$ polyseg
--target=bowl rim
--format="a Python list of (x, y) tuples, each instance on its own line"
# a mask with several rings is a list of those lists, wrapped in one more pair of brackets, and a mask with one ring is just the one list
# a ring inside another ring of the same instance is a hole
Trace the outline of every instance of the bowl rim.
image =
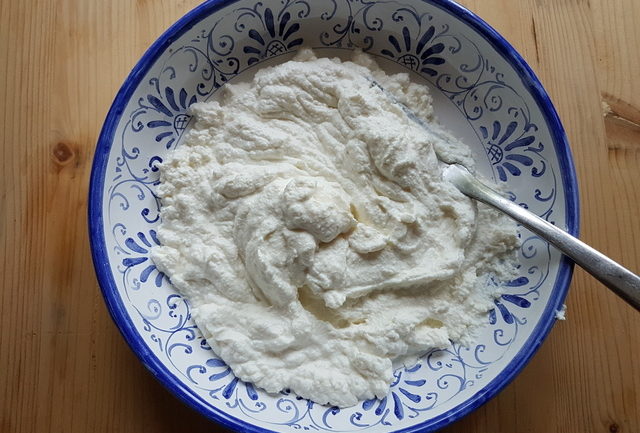
[[(170, 45), (184, 33), (211, 14), (238, 0), (207, 0), (190, 11), (168, 28), (147, 50), (133, 68), (116, 95), (105, 120), (97, 142), (90, 178), (88, 205), (88, 226), (92, 257), (98, 281), (110, 315), (129, 346), (145, 366), (163, 385), (184, 402), (203, 415), (224, 426), (240, 432), (264, 433), (272, 431), (246, 422), (210, 405), (175, 376), (142, 341), (140, 334), (129, 319), (112, 274), (107, 252), (103, 226), (103, 190), (109, 156), (116, 130), (128, 101), (145, 75)], [(549, 130), (561, 170), (561, 177), (564, 189), (567, 231), (577, 237), (579, 230), (579, 199), (576, 173), (566, 134), (550, 98), (532, 69), (510, 43), (488, 24), (474, 13), (451, 0), (420, 0), (437, 7), (455, 16), (482, 36), (520, 76), (523, 83), (540, 109)], [(495, 396), (513, 380), (535, 354), (555, 323), (555, 312), (561, 309), (567, 294), (573, 271), (573, 261), (561, 255), (557, 277), (552, 290), (552, 295), (538, 323), (521, 349), (498, 375), (484, 387), (467, 400), (448, 411), (419, 424), (395, 431), (405, 433), (436, 430), (462, 418)]]

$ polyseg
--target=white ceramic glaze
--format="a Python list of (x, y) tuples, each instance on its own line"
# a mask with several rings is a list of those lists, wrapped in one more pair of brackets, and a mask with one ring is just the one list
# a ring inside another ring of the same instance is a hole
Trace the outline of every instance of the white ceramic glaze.
[(520, 276), (512, 282), (487, 317), (487, 325), (475, 345), (465, 348), (457, 344), (429, 353), (413, 368), (397, 370), (389, 395), (385, 399), (366, 401), (347, 409), (326, 407), (303, 400), (288, 392), (272, 395), (236, 379), (226, 365), (215, 356), (189, 316), (189, 306), (149, 260), (149, 249), (155, 244), (160, 205), (155, 193), (158, 177), (157, 164), (176, 146), (189, 123), (188, 105), (211, 98), (227, 82), (245, 79), (263, 65), (287, 60), (302, 46), (317, 48), (319, 54), (349, 56), (347, 51), (358, 47), (378, 57), (382, 65), (391, 70), (405, 70), (431, 87), (440, 120), (473, 148), (480, 172), (506, 185), (511, 199), (576, 235), (577, 229), (577, 188), (569, 149), (556, 113), (537, 79), (514, 49), (480, 19), (448, 0), (413, 0), (399, 1), (337, 0), (317, 2), (308, 0), (207, 1), (170, 28), (145, 54), (122, 87), (107, 118), (97, 148), (91, 182), (89, 218), (93, 256), (98, 276), (109, 310), (134, 352), (171, 391), (212, 419), (240, 431), (321, 430), (335, 432), (425, 431), (439, 428), (473, 410), (504, 387), (529, 360), (550, 329), (565, 296), (571, 275), (571, 265), (545, 242), (521, 229)]

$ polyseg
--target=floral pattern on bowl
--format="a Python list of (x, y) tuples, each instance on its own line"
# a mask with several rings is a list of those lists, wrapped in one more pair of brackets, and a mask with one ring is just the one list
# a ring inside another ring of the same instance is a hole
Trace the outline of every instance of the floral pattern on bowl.
[(531, 357), (548, 332), (567, 292), (572, 266), (538, 237), (522, 229), (522, 247), (519, 254), (520, 276), (509, 283), (487, 318), (487, 325), (474, 346), (464, 347), (458, 344), (426, 354), (414, 367), (396, 370), (388, 396), (344, 409), (323, 406), (301, 399), (286, 390), (274, 396), (241, 381), (215, 356), (191, 319), (189, 304), (173, 289), (167, 277), (155, 268), (148, 250), (157, 244), (160, 203), (154, 192), (158, 181), (158, 163), (178, 144), (190, 121), (188, 106), (212, 98), (225, 83), (242, 78), (263, 65), (286, 60), (301, 46), (313, 47), (326, 56), (358, 48), (411, 73), (432, 87), (437, 107), (442, 105), (442, 121), (472, 146), (481, 172), (504, 184), (512, 200), (575, 234), (577, 230), (577, 189), (570, 152), (559, 120), (544, 90), (521, 58), (500, 36), (472, 14), (448, 0), (401, 0), (397, 1), (341, 0), (314, 2), (309, 0), (213, 1), (202, 4), (169, 29), (142, 58), (118, 94), (105, 123), (97, 148), (91, 182), (89, 221), (94, 262), (107, 305), (129, 344), (151, 371), (177, 395), (209, 417), (229, 427), (245, 431), (321, 430), (334, 432), (423, 431), (439, 428), (473, 410), (504, 387)]

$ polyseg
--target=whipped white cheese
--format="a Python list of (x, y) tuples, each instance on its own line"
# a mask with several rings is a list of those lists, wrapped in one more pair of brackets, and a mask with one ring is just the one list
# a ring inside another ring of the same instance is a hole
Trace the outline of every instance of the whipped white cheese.
[[(352, 62), (317, 57), (305, 49), (293, 61), (260, 70), (248, 86), (227, 85), (221, 102), (197, 103), (190, 108), (196, 120), (181, 146), (163, 162), (158, 193), (162, 201), (162, 222), (158, 234), (162, 245), (151, 252), (153, 260), (191, 304), (193, 317), (211, 347), (232, 369), (236, 376), (274, 393), (286, 388), (319, 403), (349, 407), (359, 400), (387, 395), (394, 365), (414, 360), (430, 348), (447, 346), (451, 340), (469, 344), (475, 330), (484, 323), (493, 301), (486, 274), (508, 277), (518, 242), (515, 225), (502, 215), (465, 197), (442, 177), (442, 159), (474, 167), (468, 147), (446, 135), (431, 133), (411, 120), (390, 94), (428, 123), (436, 124), (427, 87), (410, 82), (408, 74), (386, 75), (367, 54), (357, 53)], [(386, 89), (387, 95), (372, 80)]]

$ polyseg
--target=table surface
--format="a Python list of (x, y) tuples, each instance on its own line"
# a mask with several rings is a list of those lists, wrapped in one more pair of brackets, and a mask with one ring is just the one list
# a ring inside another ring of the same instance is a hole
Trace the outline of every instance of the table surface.
[[(164, 29), (198, 3), (194, 0), (3, 0), (0, 4), (0, 128), (2, 137), (0, 165), (0, 284), (0, 432), (214, 432), (223, 430), (187, 407), (157, 383), (128, 348), (107, 313), (93, 271), (88, 243), (86, 213), (88, 179), (97, 136), (113, 97), (137, 59)], [(640, 268), (640, 100), (640, 0), (464, 0), (464, 4), (494, 26), (522, 53), (545, 85), (560, 114), (570, 140), (579, 179), (582, 211), (582, 239), (637, 272)], [(510, 433), (515, 432), (640, 432), (640, 315), (584, 272), (577, 269), (567, 301), (567, 322), (558, 322), (538, 353), (515, 381), (491, 401), (444, 432)]]

